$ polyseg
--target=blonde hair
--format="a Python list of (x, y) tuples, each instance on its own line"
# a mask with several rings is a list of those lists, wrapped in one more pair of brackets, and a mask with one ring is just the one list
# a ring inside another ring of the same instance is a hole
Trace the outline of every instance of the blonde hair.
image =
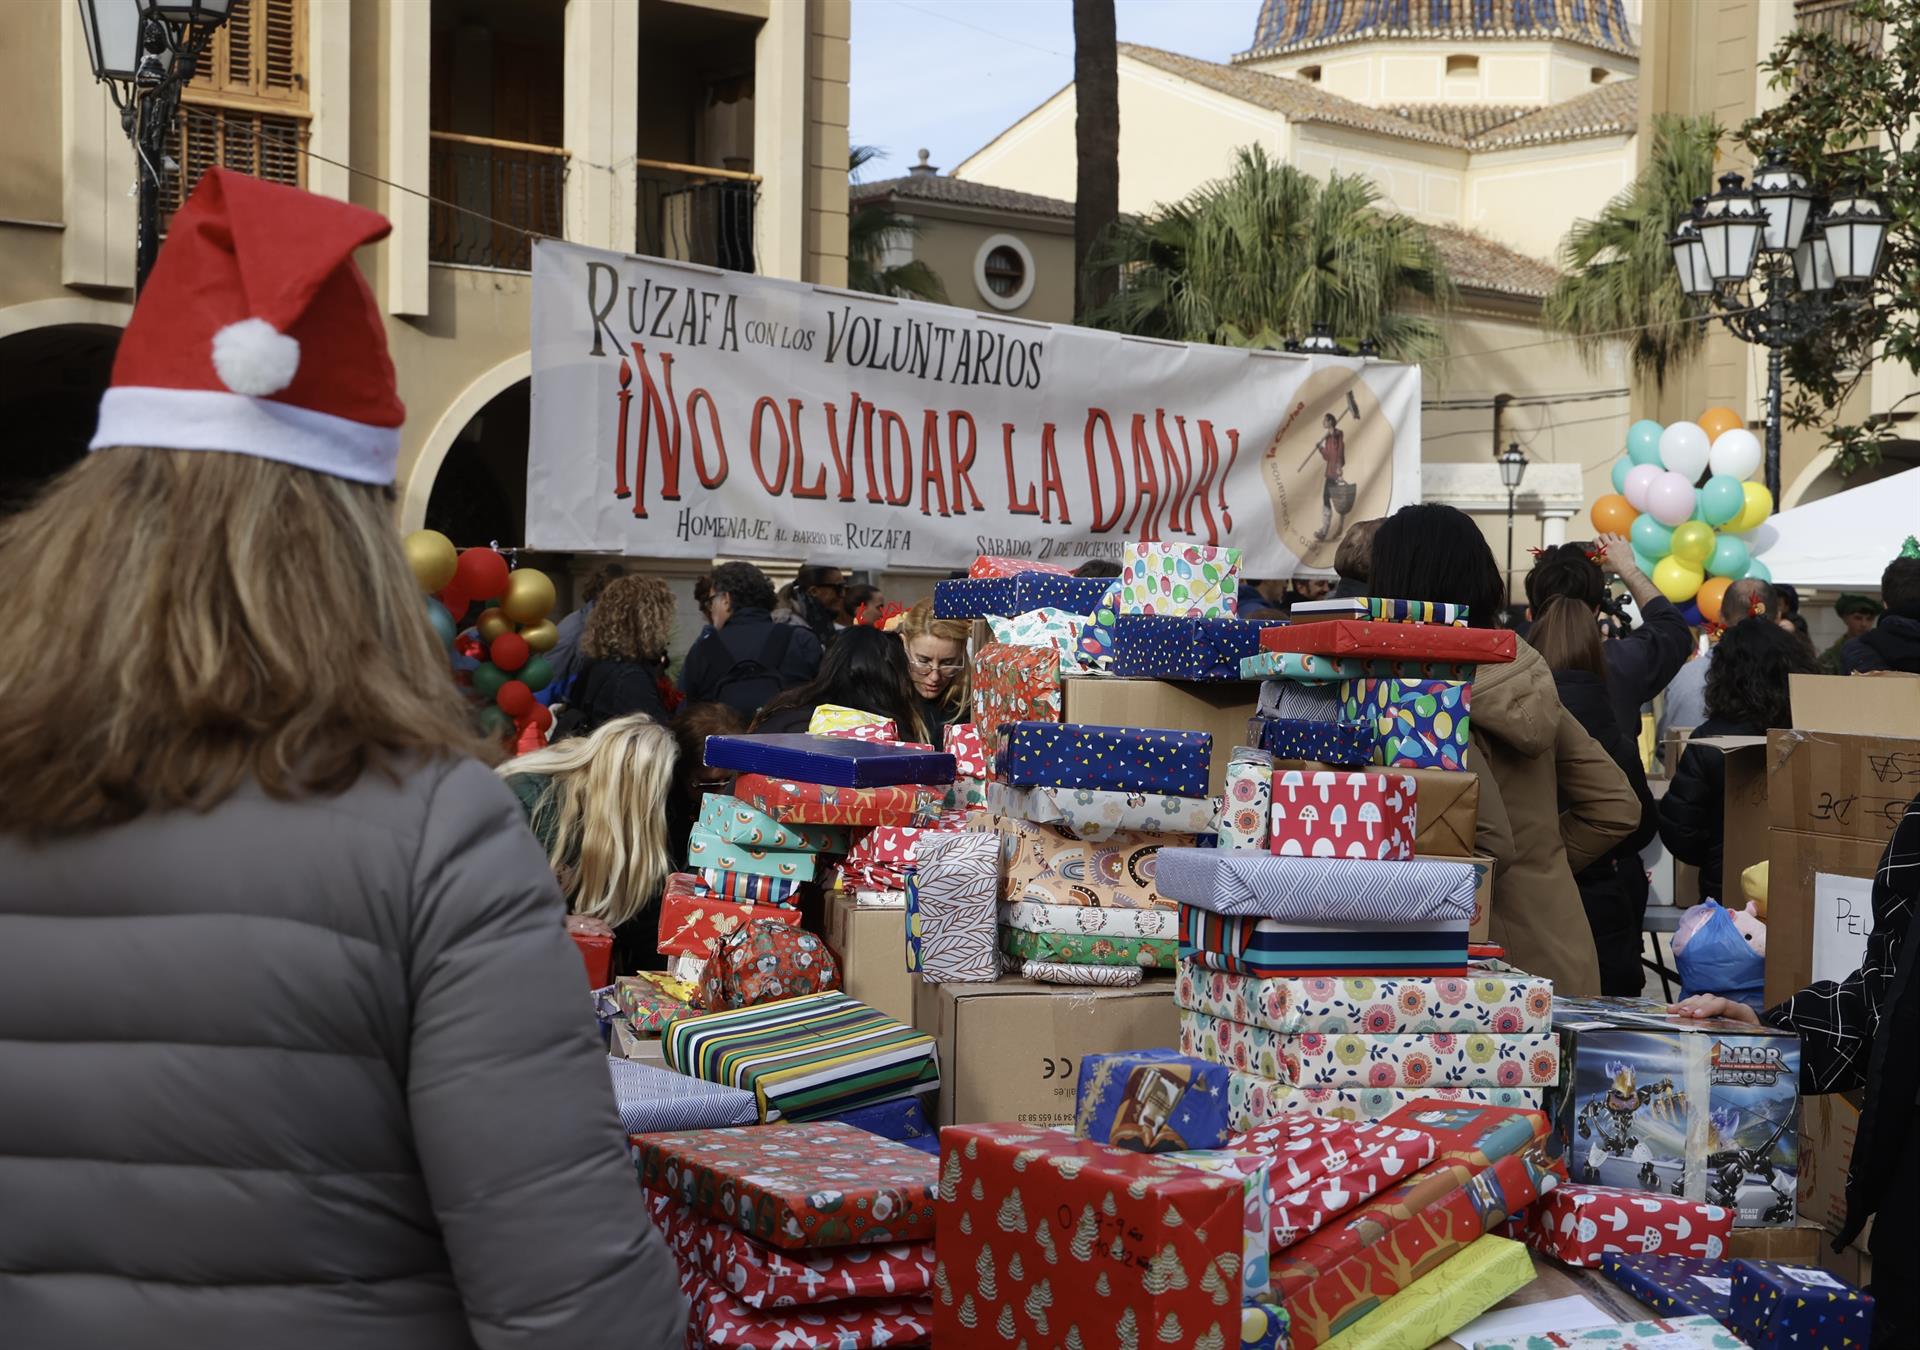
[(970, 666), (965, 660), (966, 648), (971, 635), (971, 625), (968, 621), (933, 617), (933, 601), (929, 598), (920, 601), (900, 616), (892, 629), (902, 640), (903, 648), (914, 638), (924, 636), (961, 643), (963, 657), (962, 668), (948, 688), (943, 700), (949, 710), (962, 709), (969, 703), (971, 691)]
[(586, 736), (557, 742), (502, 764), (497, 771), (503, 778), (524, 774), (543, 776), (549, 781), (532, 813), (535, 834), (550, 841), (548, 857), (573, 912), (600, 918), (616, 928), (643, 910), (660, 892), (670, 868), (666, 814), (678, 753), (673, 733), (642, 713), (610, 720)]
[(242, 454), (114, 447), (91, 455), (61, 476), (32, 506), (0, 522), (0, 568), (17, 598), (8, 633), (15, 652), (0, 668), (0, 780), (10, 785), (2, 830), (33, 836), (113, 825), (155, 809), (211, 809), (249, 780), (279, 799), (339, 793), (372, 768), (397, 776), (407, 761), (439, 754), (484, 754), (391, 523), (386, 490)]
[(595, 602), (582, 636), (581, 651), (591, 660), (609, 659), (633, 662), (659, 661), (665, 655), (675, 629), (675, 606), (672, 594), (664, 582), (652, 577), (621, 576), (608, 583)]

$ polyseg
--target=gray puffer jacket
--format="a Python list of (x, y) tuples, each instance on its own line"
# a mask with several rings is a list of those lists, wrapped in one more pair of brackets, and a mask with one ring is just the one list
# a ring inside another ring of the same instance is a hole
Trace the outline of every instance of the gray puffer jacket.
[(665, 1347), (683, 1342), (687, 1317), (670, 1261), (627, 1165), (604, 1060), (587, 1008), (580, 958), (563, 931), (561, 897), (509, 791), (476, 761), (427, 765), (397, 784), (376, 774), (336, 798), (278, 801), (248, 787), (206, 814), (156, 813), (112, 829), (36, 846), (0, 833), (0, 1341), (12, 1350), (334, 1350), (494, 1350)]

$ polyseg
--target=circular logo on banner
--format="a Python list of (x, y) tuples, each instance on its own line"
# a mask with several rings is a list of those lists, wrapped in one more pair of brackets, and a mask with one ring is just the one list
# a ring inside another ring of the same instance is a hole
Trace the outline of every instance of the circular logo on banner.
[(1271, 503), (1276, 534), (1305, 566), (1330, 568), (1341, 537), (1350, 523), (1383, 515), (1391, 499), (1392, 456), (1395, 432), (1373, 393), (1355, 370), (1331, 365), (1311, 374), (1295, 395), (1282, 426), (1263, 456), (1260, 473)]

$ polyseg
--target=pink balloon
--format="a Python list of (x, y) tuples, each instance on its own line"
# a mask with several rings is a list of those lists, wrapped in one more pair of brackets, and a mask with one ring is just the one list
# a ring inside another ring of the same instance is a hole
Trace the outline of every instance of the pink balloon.
[(1691, 517), (1695, 504), (1694, 484), (1681, 472), (1663, 471), (1648, 488), (1645, 511), (1661, 524), (1671, 527), (1680, 525)]
[(1657, 464), (1636, 465), (1627, 472), (1624, 479), (1623, 494), (1635, 509), (1641, 511), (1647, 511), (1647, 495), (1653, 483), (1662, 475), (1663, 471)]

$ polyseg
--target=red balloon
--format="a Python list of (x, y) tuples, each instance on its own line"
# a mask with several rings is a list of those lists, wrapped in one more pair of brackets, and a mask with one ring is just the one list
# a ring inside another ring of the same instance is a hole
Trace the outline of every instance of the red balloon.
[(489, 658), (500, 670), (512, 672), (521, 669), (530, 658), (530, 649), (525, 639), (517, 633), (505, 633), (493, 640), (489, 647)]
[(470, 548), (459, 554), (453, 586), (472, 599), (492, 599), (504, 595), (508, 583), (509, 569), (505, 558), (492, 548)]
[(495, 701), (500, 710), (511, 717), (518, 718), (527, 714), (531, 708), (537, 706), (532, 692), (524, 682), (517, 680), (510, 680), (499, 689), (495, 697)]
[(438, 593), (436, 597), (446, 608), (457, 626), (463, 626), (463, 620), (472, 602), (472, 598), (457, 580)]
[(529, 722), (543, 732), (549, 730), (553, 725), (554, 717), (549, 708), (536, 702), (529, 714)]

